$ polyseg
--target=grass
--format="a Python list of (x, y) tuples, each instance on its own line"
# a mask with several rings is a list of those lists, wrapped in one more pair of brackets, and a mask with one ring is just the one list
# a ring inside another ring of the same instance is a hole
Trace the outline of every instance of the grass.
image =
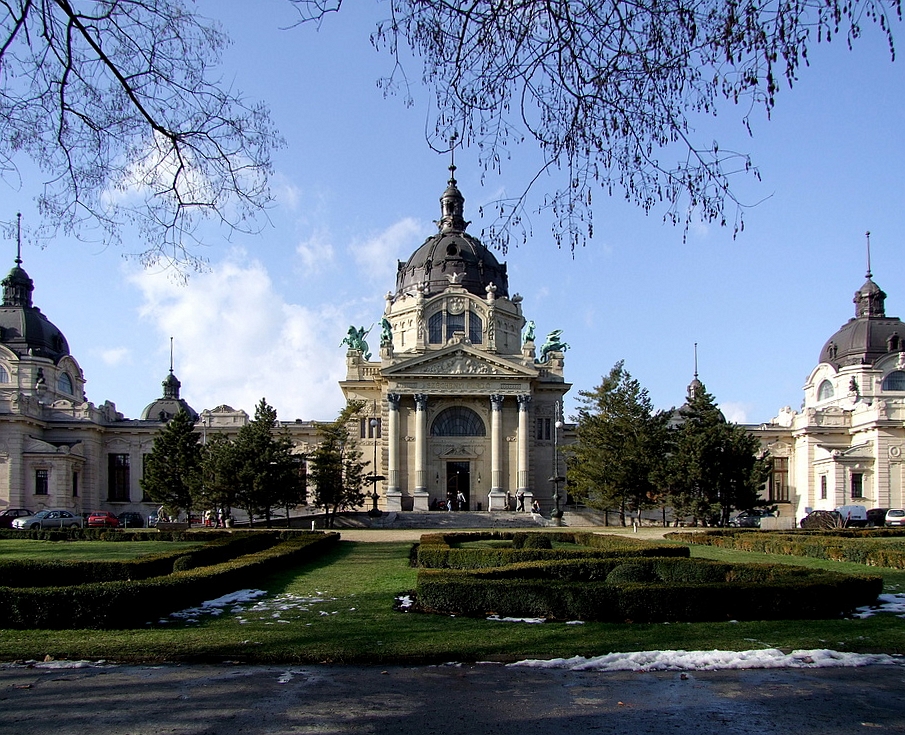
[[(816, 621), (769, 621), (681, 624), (525, 624), (397, 612), (392, 609), (395, 594), (414, 588), (416, 571), (408, 566), (409, 543), (360, 543), (344, 541), (326, 557), (297, 570), (262, 580), (261, 588), (285, 601), (316, 597), (324, 600), (279, 612), (279, 618), (290, 622), (277, 623), (272, 611), (202, 617), (197, 623), (150, 624), (143, 629), (100, 631), (0, 630), (0, 660), (37, 658), (104, 659), (123, 661), (239, 661), (249, 663), (426, 663), (602, 655), (614, 651), (661, 650), (724, 650), (829, 648), (843, 651), (905, 653), (905, 621), (887, 613), (869, 618)], [(694, 547), (692, 555), (733, 561), (782, 561), (845, 571), (865, 571), (857, 565)], [(870, 573), (880, 573), (888, 585), (905, 590), (905, 571), (870, 568)]]
[(169, 553), (200, 546), (200, 542), (138, 541), (106, 542), (102, 541), (50, 541), (25, 539), (19, 540), (1, 539), (0, 544), (0, 561), (23, 559), (47, 561), (74, 561), (119, 560), (132, 559), (146, 554)]

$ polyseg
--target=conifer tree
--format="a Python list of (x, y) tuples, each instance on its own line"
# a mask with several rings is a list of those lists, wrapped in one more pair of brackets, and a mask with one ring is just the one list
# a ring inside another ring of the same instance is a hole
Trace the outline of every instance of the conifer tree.
[(657, 490), (656, 479), (661, 473), (667, 450), (666, 413), (654, 411), (647, 390), (625, 370), (624, 363), (620, 360), (598, 386), (591, 391), (581, 391), (577, 423), (577, 442), (565, 450), (568, 460), (568, 481), (572, 495), (591, 507), (602, 509), (617, 509), (623, 526), (628, 511), (638, 511), (651, 505)]
[(144, 470), (140, 484), (145, 495), (172, 512), (185, 511), (190, 517), (201, 483), (201, 453), (198, 434), (194, 430), (194, 422), (187, 412), (179, 410), (155, 437), (152, 450), (145, 459)]
[(314, 504), (325, 511), (326, 525), (333, 528), (337, 512), (359, 507), (366, 501), (363, 489), (365, 463), (361, 461), (362, 454), (350, 429), (352, 423), (365, 404), (361, 401), (349, 401), (335, 421), (319, 425), (318, 432), (320, 441), (311, 458), (309, 476), (315, 486)]

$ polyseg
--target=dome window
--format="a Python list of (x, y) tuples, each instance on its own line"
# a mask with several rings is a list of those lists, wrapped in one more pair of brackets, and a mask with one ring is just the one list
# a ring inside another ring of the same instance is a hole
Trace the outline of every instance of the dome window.
[(483, 326), (483, 322), (480, 316), (473, 311), (469, 311), (469, 339), (472, 344), (482, 344)]
[(463, 313), (457, 314), (447, 313), (447, 340), (452, 339), (456, 332), (465, 332), (465, 314)]
[(62, 392), (68, 395), (72, 395), (74, 392), (72, 379), (68, 373), (64, 372), (60, 374), (57, 383), (58, 391)]
[(882, 391), (905, 391), (905, 371), (898, 370), (890, 373), (884, 378), (882, 385)]
[(451, 257), (455, 257), (459, 255), (458, 247), (454, 244), (450, 244), (446, 249), (447, 255)]
[(8, 370), (4, 367), (0, 365), (0, 383), (10, 383), (10, 376)]
[(828, 380), (824, 380), (820, 385), (818, 389), (818, 393), (817, 397), (818, 401), (828, 400), (834, 396), (834, 391), (832, 383)]
[(428, 342), (431, 344), (442, 344), (443, 313), (442, 311), (434, 314), (428, 319)]
[(899, 333), (895, 332), (887, 338), (887, 350), (890, 352), (898, 352), (901, 348), (901, 342), (898, 334)]
[(433, 421), (430, 432), (432, 436), (457, 436), (461, 437), (468, 436), (486, 436), (486, 429), (483, 421), (476, 412), (468, 408), (460, 406), (454, 406), (441, 411)]

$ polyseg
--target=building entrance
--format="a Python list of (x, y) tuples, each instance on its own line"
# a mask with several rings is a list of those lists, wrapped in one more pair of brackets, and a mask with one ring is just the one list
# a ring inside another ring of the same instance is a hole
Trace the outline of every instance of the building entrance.
[[(466, 461), (448, 461), (446, 465), (446, 477), (447, 501), (452, 501), (452, 509), (457, 510), (470, 510), (470, 463)], [(464, 503), (460, 500), (464, 496)]]

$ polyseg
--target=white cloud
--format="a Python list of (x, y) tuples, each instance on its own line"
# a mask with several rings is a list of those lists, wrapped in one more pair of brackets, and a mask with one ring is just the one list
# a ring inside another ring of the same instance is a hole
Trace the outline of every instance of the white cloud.
[(123, 364), (127, 364), (131, 362), (131, 352), (126, 346), (99, 350), (100, 359), (108, 366), (115, 367)]
[(311, 307), (286, 302), (276, 291), (264, 266), (241, 251), (234, 251), (226, 261), (212, 266), (210, 272), (195, 276), (184, 286), (160, 275), (138, 274), (133, 279), (145, 297), (140, 314), (165, 338), (175, 337), (175, 372), (183, 384), (182, 395), (199, 411), (225, 403), (253, 414), (256, 403), (264, 396), (282, 419), (332, 419), (344, 400), (336, 383), (345, 375), (344, 354), (334, 343), (333, 335), (343, 334), (350, 320), (337, 305)]
[(406, 257), (417, 248), (424, 233), (431, 230), (412, 218), (405, 218), (389, 226), (380, 233), (362, 242), (351, 244), (350, 250), (358, 266), (370, 281), (389, 283), (396, 272), (396, 263), (400, 256)]
[(305, 272), (309, 274), (321, 272), (327, 264), (332, 264), (334, 260), (334, 249), (330, 241), (329, 234), (324, 231), (315, 231), (308, 239), (301, 242), (295, 248), (297, 254), (301, 260)]
[(723, 414), (727, 421), (741, 424), (747, 422), (747, 417), (750, 404), (730, 401), (730, 402), (721, 403), (718, 407)]

